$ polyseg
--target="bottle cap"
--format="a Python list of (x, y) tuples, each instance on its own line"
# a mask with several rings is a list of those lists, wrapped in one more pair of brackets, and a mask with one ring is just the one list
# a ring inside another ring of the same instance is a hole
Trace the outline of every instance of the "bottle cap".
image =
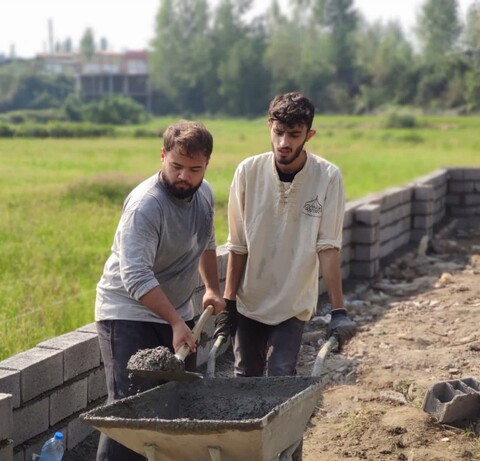
[(55, 437), (57, 439), (63, 439), (63, 433), (61, 432), (55, 432), (54, 438)]

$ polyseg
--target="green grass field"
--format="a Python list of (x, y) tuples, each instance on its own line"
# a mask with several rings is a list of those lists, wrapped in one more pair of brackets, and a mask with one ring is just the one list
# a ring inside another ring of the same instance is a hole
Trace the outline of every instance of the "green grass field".
[[(132, 127), (126, 127), (122, 135), (115, 138), (66, 140), (46, 139), (0, 139), (0, 146), (0, 310), (0, 360), (28, 348), (47, 338), (64, 333), (93, 321), (95, 287), (107, 258), (124, 197), (133, 186), (159, 169), (161, 139), (135, 139), (129, 136)], [(480, 166), (480, 120), (476, 118), (434, 117), (420, 119), (426, 126), (418, 129), (383, 129), (381, 117), (317, 117), (314, 128), (319, 132), (308, 144), (309, 149), (335, 163), (342, 168), (348, 200), (395, 185), (400, 185), (443, 166)], [(217, 204), (216, 226), (218, 244), (224, 243), (227, 235), (226, 212), (229, 185), (236, 165), (245, 157), (269, 150), (270, 144), (266, 120), (236, 120), (202, 119), (214, 136), (214, 151), (206, 177), (214, 188)], [(176, 118), (152, 120), (149, 127), (164, 128)]]

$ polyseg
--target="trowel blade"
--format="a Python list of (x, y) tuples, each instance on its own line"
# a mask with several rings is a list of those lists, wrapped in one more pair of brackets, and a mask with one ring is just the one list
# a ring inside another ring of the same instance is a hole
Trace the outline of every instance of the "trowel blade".
[(193, 382), (203, 378), (203, 374), (181, 370), (171, 371), (149, 370), (142, 370), (128, 369), (128, 372), (138, 377), (147, 379), (151, 380), (164, 381), (180, 381)]

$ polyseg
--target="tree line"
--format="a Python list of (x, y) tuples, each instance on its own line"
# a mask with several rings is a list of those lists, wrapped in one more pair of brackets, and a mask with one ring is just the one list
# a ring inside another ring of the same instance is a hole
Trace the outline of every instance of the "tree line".
[[(480, 108), (480, 0), (472, 1), (465, 18), (461, 18), (457, 0), (424, 0), (417, 15), (413, 37), (408, 36), (399, 22), (368, 22), (356, 7), (354, 0), (291, 0), (288, 11), (283, 12), (277, 0), (273, 0), (265, 13), (253, 17), (251, 0), (218, 0), (213, 8), (207, 0), (161, 0), (156, 17), (154, 38), (150, 44), (149, 63), (150, 84), (155, 94), (153, 110), (159, 114), (216, 114), (236, 116), (255, 116), (265, 113), (266, 106), (273, 95), (288, 91), (300, 91), (311, 97), (320, 113), (367, 113), (393, 105), (419, 107), (426, 110), (454, 110), (460, 113), (477, 112)], [(8, 65), (0, 67), (0, 111), (35, 104), (39, 108), (60, 106), (74, 86), (63, 76), (29, 75), (22, 85), (15, 86)], [(93, 31), (89, 30), (82, 39), (81, 52), (88, 57), (94, 53)], [(39, 86), (45, 89), (43, 93), (34, 89)]]

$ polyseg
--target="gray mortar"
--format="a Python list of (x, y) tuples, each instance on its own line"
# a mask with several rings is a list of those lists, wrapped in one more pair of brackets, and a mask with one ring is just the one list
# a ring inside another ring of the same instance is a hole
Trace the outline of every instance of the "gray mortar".
[(153, 349), (144, 349), (140, 350), (135, 354), (131, 356), (126, 367), (130, 370), (149, 371), (184, 371), (184, 362), (177, 358), (167, 347), (160, 346)]
[(318, 378), (306, 377), (272, 377), (270, 378), (219, 378), (199, 380), (193, 383), (179, 382), (171, 382), (142, 393), (90, 411), (81, 416), (84, 421), (97, 427), (108, 427), (153, 428), (157, 430), (191, 432), (207, 430), (221, 430), (254, 425), (259, 425), (264, 417), (272, 417), (278, 412), (280, 407), (293, 405), (300, 399), (299, 395), (314, 392), (320, 396), (320, 384)]

